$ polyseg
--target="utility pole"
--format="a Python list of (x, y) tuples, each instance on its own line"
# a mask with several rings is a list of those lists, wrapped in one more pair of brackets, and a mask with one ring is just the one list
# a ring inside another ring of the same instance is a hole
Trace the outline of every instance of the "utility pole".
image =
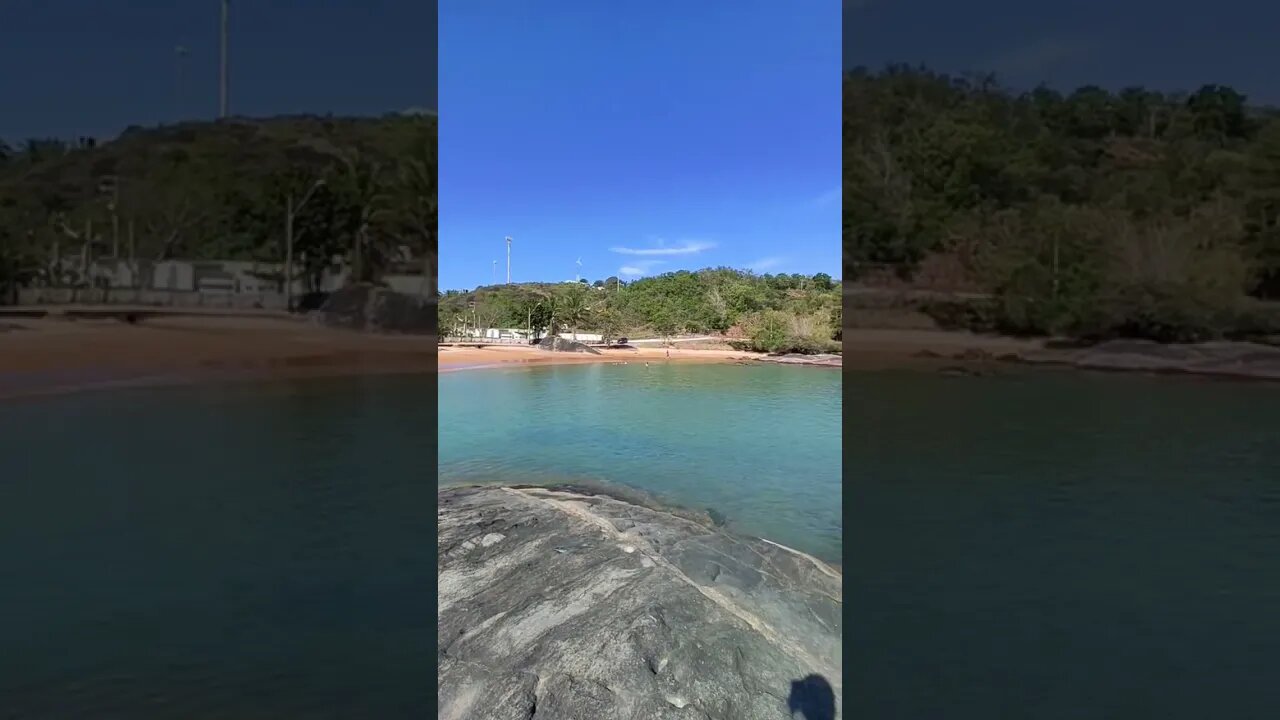
[(178, 121), (185, 119), (184, 89), (185, 59), (188, 54), (188, 50), (185, 46), (179, 45), (175, 47), (177, 84), (175, 94), (175, 109)]
[(130, 284), (135, 289), (140, 287), (141, 285), (136, 262), (135, 241), (134, 229), (135, 229), (134, 219), (131, 216), (127, 225), (127, 233), (129, 252)]
[(507, 285), (511, 284), (511, 246), (512, 238), (509, 236), (505, 237), (507, 253), (507, 274), (506, 283)]
[(229, 67), (228, 44), (229, 12), (230, 0), (222, 0), (221, 7), (221, 24), (220, 43), (221, 47), (220, 66), (220, 118), (227, 119), (229, 112)]

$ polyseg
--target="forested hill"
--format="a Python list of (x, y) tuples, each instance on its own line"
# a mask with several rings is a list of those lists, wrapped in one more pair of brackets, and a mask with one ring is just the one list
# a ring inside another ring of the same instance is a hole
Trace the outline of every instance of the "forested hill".
[(678, 271), (622, 284), (616, 276), (590, 283), (529, 283), (483, 287), (469, 292), (447, 291), (439, 301), (439, 326), (447, 331), (469, 327), (530, 328), (540, 331), (552, 327), (599, 332), (609, 337), (690, 333), (727, 333), (751, 338), (758, 349), (773, 351), (789, 349), (802, 352), (838, 350), (841, 320), (840, 287), (827, 273), (810, 276), (795, 274), (761, 275), (729, 268), (709, 268), (697, 271)]
[(1250, 332), (1259, 321), (1258, 306), (1246, 298), (1280, 298), (1280, 113), (1250, 106), (1245, 96), (1229, 87), (1212, 85), (1184, 95), (1132, 88), (1117, 92), (1087, 86), (1065, 94), (1043, 88), (1015, 94), (989, 79), (965, 80), (914, 68), (892, 67), (882, 72), (852, 71), (844, 75), (844, 203), (845, 279), (853, 280), (891, 271), (920, 285), (943, 284), (989, 291), (997, 296), (982, 322), (1008, 331), (1140, 336), (1186, 339)]
[[(434, 115), (418, 114), (366, 119), (306, 116), (191, 123), (147, 129), (131, 128), (111, 142), (30, 140), (13, 147), (0, 146), (0, 260), (11, 283), (18, 274), (24, 282), (43, 272), (54, 246), (78, 250), (85, 240), (83, 229), (89, 227), (95, 255), (104, 253), (116, 240), (110, 228), (135, 226), (135, 254), (146, 259), (186, 258), (280, 259), (287, 196), (299, 203), (315, 187), (296, 219), (297, 251), (322, 261), (326, 254), (360, 254), (367, 276), (389, 261), (393, 246), (434, 247), (437, 119)], [(42, 278), (47, 282), (75, 283), (76, 278)]]

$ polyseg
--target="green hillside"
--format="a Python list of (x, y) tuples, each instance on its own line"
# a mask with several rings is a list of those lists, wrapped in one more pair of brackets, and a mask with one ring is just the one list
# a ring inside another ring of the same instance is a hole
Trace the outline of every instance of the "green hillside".
[(57, 140), (29, 140), (16, 147), (0, 146), (0, 284), (25, 283), (78, 284), (83, 278), (54, 276), (49, 267), (54, 250), (79, 253), (87, 241), (94, 257), (118, 252), (155, 261), (172, 258), (280, 260), (283, 256), (284, 216), (288, 196), (298, 203), (315, 187), (295, 217), (295, 255), (307, 255), (309, 267), (299, 270), (313, 273), (337, 254), (358, 266), (361, 278), (373, 279), (394, 260), (398, 246), (409, 246), (425, 265), (435, 259), (437, 121), (432, 115), (395, 115), (382, 118), (283, 117), (260, 120), (242, 119), (128, 130), (112, 142), (68, 144)]
[(441, 297), (438, 310), (441, 331), (463, 327), (531, 328), (540, 332), (552, 326), (604, 334), (607, 338), (727, 333), (747, 338), (756, 349), (771, 351), (791, 350), (805, 352), (838, 350), (841, 314), (839, 286), (827, 275), (759, 275), (729, 268), (709, 268), (693, 272), (680, 271), (624, 283), (613, 277), (593, 283), (528, 283), (482, 287), (470, 292), (448, 291)]
[(1276, 316), (1255, 300), (1280, 298), (1280, 113), (1248, 105), (1247, 98), (1229, 87), (1210, 85), (1189, 94), (1168, 94), (1135, 87), (1117, 93), (1089, 86), (1064, 94), (1043, 88), (1021, 93), (1003, 89), (991, 78), (957, 78), (913, 68), (895, 67), (882, 72), (852, 71), (844, 76), (844, 212), (845, 280), (865, 280), (893, 274), (922, 286), (945, 284), (995, 294), (992, 304), (966, 309), (967, 321), (982, 329), (1091, 336), (1131, 335), (1173, 340), (1265, 332)]

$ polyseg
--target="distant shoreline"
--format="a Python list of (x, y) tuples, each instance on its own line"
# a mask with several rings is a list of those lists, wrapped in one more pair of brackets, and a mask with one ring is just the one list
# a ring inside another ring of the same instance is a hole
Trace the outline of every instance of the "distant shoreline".
[[(439, 348), (434, 337), (351, 332), (287, 317), (155, 317), (136, 324), (110, 320), (9, 317), (0, 322), (0, 401), (111, 388), (253, 380), (405, 374), (597, 363), (753, 364), (765, 360), (764, 354), (724, 349), (696, 349), (652, 347), (602, 350), (601, 354), (553, 353), (526, 346), (492, 346), (480, 348)], [(840, 369), (862, 371), (909, 369), (971, 375), (995, 373), (1014, 367), (1154, 373), (1253, 380), (1280, 380), (1280, 348), (1244, 343), (1210, 343), (1194, 346), (1159, 346), (1132, 341), (1107, 348), (1050, 348), (1041, 340), (933, 330), (880, 330), (845, 328)]]

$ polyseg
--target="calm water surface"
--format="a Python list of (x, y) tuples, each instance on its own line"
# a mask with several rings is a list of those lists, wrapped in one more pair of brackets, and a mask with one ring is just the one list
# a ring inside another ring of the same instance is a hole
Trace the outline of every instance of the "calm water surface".
[(429, 717), (433, 710), (434, 621), (430, 598), (434, 595), (433, 440), (432, 379), (374, 379), (105, 392), (0, 405), (0, 717), (81, 718), (275, 718)]
[(846, 496), (850, 545), (845, 594), (850, 612), (845, 713), (852, 718), (1280, 718), (1280, 495), (1280, 386), (1123, 375), (1045, 374), (991, 378), (947, 378), (911, 373), (846, 374)]
[(599, 481), (637, 488), (684, 507), (712, 509), (734, 529), (800, 549), (838, 564), (841, 559), (840, 373), (829, 369), (762, 366), (631, 364), (623, 365), (585, 365), (442, 373), (439, 384), (439, 466), (441, 483)]

